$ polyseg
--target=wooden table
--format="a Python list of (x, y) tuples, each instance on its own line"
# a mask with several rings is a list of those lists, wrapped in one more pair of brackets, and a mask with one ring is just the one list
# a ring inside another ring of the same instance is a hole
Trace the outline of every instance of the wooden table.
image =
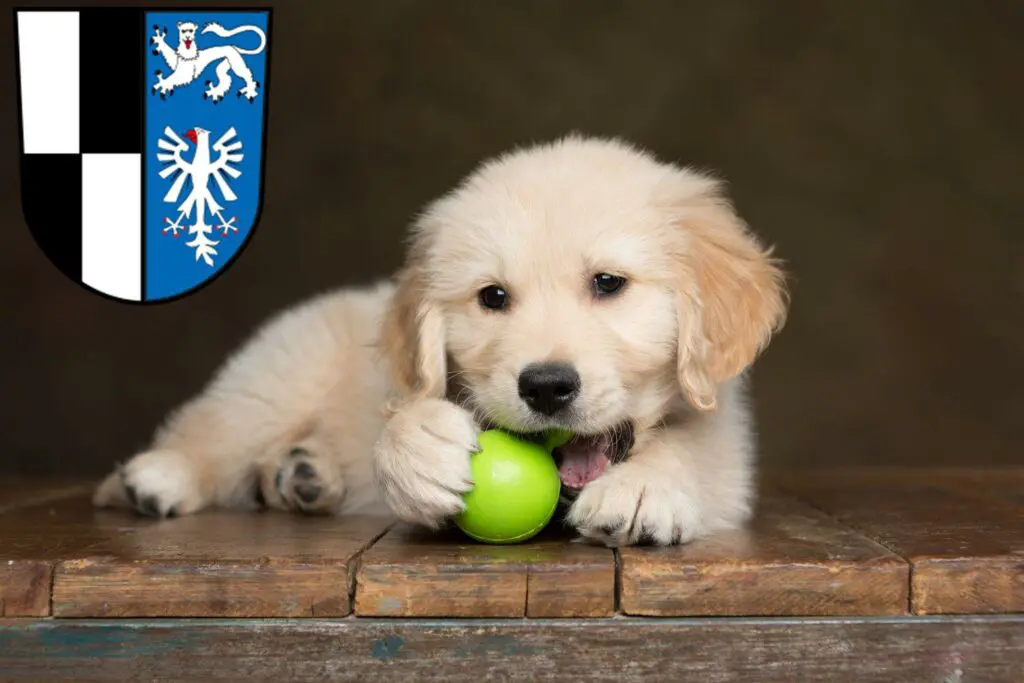
[(529, 544), (502, 547), (471, 544), (453, 533), (431, 536), (390, 520), (373, 518), (325, 519), (269, 512), (256, 514), (216, 512), (158, 522), (90, 508), (87, 486), (71, 482), (0, 481), (0, 681), (207, 681), (540, 680), (562, 677), (607, 680), (941, 682), (1024, 681), (1024, 474), (1021, 470), (877, 470), (768, 475), (753, 526), (681, 547), (609, 549), (580, 544), (556, 527)]

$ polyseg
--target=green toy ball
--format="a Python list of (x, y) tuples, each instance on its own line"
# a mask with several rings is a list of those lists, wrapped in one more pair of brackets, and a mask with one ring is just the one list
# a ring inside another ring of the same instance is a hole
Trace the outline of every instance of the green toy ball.
[(539, 533), (550, 521), (558, 504), (561, 486), (558, 469), (550, 452), (573, 437), (562, 429), (550, 432), (544, 445), (522, 440), (501, 430), (488, 430), (479, 435), (480, 451), (472, 455), (471, 468), (475, 487), (464, 496), (465, 510), (455, 518), (456, 525), (473, 540), (494, 544), (509, 544), (525, 541)]

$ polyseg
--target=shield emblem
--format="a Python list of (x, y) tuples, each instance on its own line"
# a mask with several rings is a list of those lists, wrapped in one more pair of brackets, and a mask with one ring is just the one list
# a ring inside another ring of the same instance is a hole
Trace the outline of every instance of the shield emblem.
[(271, 9), (147, 9), (144, 8), (16, 9), (16, 53), (18, 66), (23, 214), (36, 241), (60, 272), (96, 293), (121, 301), (157, 304), (201, 289), (232, 265), (254, 234), (262, 205), (271, 40)]

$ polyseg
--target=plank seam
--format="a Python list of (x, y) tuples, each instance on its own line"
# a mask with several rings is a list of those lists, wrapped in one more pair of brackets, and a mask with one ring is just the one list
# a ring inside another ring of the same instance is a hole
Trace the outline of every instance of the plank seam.
[(371, 548), (383, 537), (395, 527), (396, 522), (392, 522), (384, 527), (382, 531), (373, 537), (350, 557), (348, 563), (348, 593), (350, 614), (354, 614), (356, 599), (358, 570), (361, 566), (361, 561), (363, 554)]
[(624, 614), (621, 603), (622, 581), (622, 573), (620, 552), (618, 548), (612, 548), (614, 567), (613, 606), (613, 612), (616, 616)]
[(838, 525), (843, 527), (860, 535), (866, 540), (889, 552), (906, 564), (907, 568), (907, 598), (903, 609), (908, 614), (912, 614), (913, 600), (913, 585), (914, 563), (895, 548), (878, 539), (874, 533), (843, 520), (813, 502), (797, 491), (784, 484), (775, 483), (776, 488), (824, 515)]
[(1024, 613), (975, 613), (949, 614), (859, 615), (847, 616), (775, 616), (761, 615), (679, 616), (667, 617), (640, 615), (619, 615), (592, 618), (570, 617), (549, 617), (526, 619), (519, 617), (385, 617), (350, 615), (339, 617), (106, 617), (73, 617), (58, 619), (42, 617), (13, 617), (0, 622), (0, 632), (35, 625), (85, 627), (120, 627), (133, 631), (149, 628), (210, 627), (235, 626), (239, 627), (280, 626), (303, 628), (308, 626), (365, 628), (379, 625), (430, 628), (453, 626), (472, 628), (504, 627), (541, 628), (548, 626), (562, 626), (577, 629), (590, 626), (622, 626), (642, 629), (650, 626), (673, 625), (719, 626), (723, 625), (802, 626), (859, 624), (872, 625), (955, 624), (1024, 623)]
[(908, 614), (914, 614), (915, 612), (914, 608), (915, 602), (914, 588), (916, 569), (913, 563), (909, 563), (908, 578), (909, 584), (907, 594), (907, 604), (906, 609)]
[(54, 615), (54, 593), (57, 571), (58, 563), (55, 561), (50, 563), (50, 567), (48, 585), (48, 589), (47, 612), (46, 616), (52, 618)]
[(910, 566), (912, 566), (912, 562), (895, 548), (890, 546), (876, 537), (876, 535), (870, 530), (863, 528), (841, 519), (824, 508), (816, 504), (798, 492), (782, 485), (781, 490), (809, 507), (823, 514), (838, 525), (843, 527), (860, 535), (866, 540), (895, 555)]
[(523, 618), (529, 618), (529, 592), (531, 571), (531, 567), (528, 562), (525, 566), (524, 598)]

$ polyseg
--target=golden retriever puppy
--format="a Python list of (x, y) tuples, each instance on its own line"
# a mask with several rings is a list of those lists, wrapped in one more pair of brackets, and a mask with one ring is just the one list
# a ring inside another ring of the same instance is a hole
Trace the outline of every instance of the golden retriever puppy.
[(782, 270), (730, 206), (717, 180), (658, 160), (620, 141), (571, 137), (504, 155), (481, 166), (455, 190), (431, 204), (414, 223), (407, 261), (395, 282), (322, 296), (272, 321), (227, 364), (199, 396), (174, 413), (147, 450), (117, 469), (97, 490), (96, 504), (129, 506), (153, 515), (186, 514), (208, 506), (268, 506), (312, 512), (386, 512), (427, 527), (439, 527), (462, 509), (462, 495), (473, 487), (469, 462), (480, 430), (498, 426), (531, 437), (553, 427), (571, 429), (575, 439), (556, 451), (567, 507), (565, 518), (581, 535), (610, 545), (679, 543), (746, 522), (752, 509), (755, 446), (744, 372), (784, 322), (787, 301)]

